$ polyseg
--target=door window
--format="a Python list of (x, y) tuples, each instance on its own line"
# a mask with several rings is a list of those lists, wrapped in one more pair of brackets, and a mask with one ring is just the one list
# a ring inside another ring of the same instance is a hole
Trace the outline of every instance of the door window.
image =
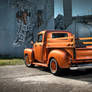
[(38, 34), (38, 38), (37, 42), (42, 42), (43, 35), (41, 33), (39, 36)]

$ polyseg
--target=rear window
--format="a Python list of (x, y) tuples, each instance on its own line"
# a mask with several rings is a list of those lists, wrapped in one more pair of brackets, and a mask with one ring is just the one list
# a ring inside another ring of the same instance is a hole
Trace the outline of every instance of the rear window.
[(53, 33), (52, 36), (52, 38), (57, 38), (64, 37), (68, 37), (68, 34), (66, 33)]

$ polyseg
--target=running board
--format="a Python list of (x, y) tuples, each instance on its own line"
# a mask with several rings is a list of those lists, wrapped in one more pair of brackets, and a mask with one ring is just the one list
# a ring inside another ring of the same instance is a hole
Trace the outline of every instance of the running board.
[(48, 65), (46, 64), (34, 62), (32, 64), (45, 67), (48, 67)]

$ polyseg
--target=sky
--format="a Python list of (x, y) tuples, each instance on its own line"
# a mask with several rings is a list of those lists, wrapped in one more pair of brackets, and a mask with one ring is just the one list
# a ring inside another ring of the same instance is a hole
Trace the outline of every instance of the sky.
[[(72, 16), (77, 16), (88, 15), (92, 15), (92, 0), (72, 0)], [(54, 7), (55, 5), (54, 10), (54, 16), (55, 18), (58, 14), (62, 14), (63, 16), (63, 0), (54, 0)]]

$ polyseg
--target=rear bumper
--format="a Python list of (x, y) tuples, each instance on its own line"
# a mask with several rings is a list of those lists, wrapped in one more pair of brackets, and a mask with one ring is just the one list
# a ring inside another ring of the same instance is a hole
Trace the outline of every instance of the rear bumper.
[(80, 67), (85, 66), (92, 66), (92, 62), (85, 62), (81, 63), (73, 63), (72, 62), (71, 67), (79, 67), (82, 66)]
[(83, 60), (71, 60), (71, 67), (75, 67), (82, 66), (92, 66), (92, 59), (85, 59)]

